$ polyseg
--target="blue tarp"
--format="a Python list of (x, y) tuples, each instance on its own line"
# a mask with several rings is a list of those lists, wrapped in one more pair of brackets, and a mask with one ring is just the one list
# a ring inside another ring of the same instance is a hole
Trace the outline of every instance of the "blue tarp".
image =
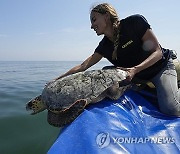
[[(140, 154), (150, 153), (157, 154), (163, 153), (180, 154), (180, 118), (166, 116), (160, 113), (157, 108), (140, 94), (131, 90), (129, 90), (115, 102), (109, 99), (105, 99), (97, 104), (93, 104), (86, 108), (84, 112), (72, 123), (63, 129), (59, 135), (59, 136), (48, 152), (48, 154), (117, 154), (121, 153)], [(151, 96), (146, 95), (149, 99)]]

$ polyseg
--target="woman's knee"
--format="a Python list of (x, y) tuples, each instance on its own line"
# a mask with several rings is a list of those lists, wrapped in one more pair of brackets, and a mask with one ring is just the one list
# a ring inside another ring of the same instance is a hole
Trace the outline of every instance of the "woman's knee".
[(160, 111), (164, 114), (168, 115), (169, 116), (175, 116), (180, 117), (180, 104), (178, 104), (177, 107), (167, 107), (169, 108), (164, 107), (160, 107)]
[(103, 70), (108, 69), (112, 69), (116, 68), (116, 67), (112, 65), (113, 66), (105, 66), (102, 68)]

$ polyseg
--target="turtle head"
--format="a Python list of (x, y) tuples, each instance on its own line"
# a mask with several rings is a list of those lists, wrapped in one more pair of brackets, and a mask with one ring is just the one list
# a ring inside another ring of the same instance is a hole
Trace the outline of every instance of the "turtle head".
[(26, 104), (26, 108), (27, 112), (29, 110), (33, 111), (31, 113), (31, 115), (33, 115), (42, 111), (46, 109), (46, 107), (44, 103), (42, 102), (41, 95), (38, 96), (31, 100)]

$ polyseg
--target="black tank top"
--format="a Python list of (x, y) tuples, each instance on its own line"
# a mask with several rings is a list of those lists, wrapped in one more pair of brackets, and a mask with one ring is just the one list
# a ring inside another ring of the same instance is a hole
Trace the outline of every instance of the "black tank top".
[[(133, 15), (121, 20), (120, 25), (120, 34), (119, 45), (117, 51), (117, 60), (113, 60), (112, 58), (112, 54), (114, 50), (114, 46), (112, 42), (105, 36), (104, 37), (99, 44), (95, 51), (96, 52), (100, 54), (104, 57), (108, 59), (113, 65), (121, 67), (126, 67), (126, 68), (135, 66), (141, 63), (150, 56), (151, 52), (143, 48), (142, 40), (141, 40), (147, 29), (151, 29), (151, 28), (147, 21), (143, 16), (139, 15)], [(138, 79), (148, 80), (152, 78), (166, 65), (169, 58), (169, 51), (168, 49), (164, 49), (162, 48), (163, 55), (162, 59), (157, 62), (153, 65), (143, 70), (135, 75), (135, 77), (140, 78)]]

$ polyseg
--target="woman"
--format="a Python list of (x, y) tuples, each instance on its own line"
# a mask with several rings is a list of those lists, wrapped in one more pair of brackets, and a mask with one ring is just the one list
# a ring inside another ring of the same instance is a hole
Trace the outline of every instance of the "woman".
[(148, 80), (153, 82), (156, 88), (157, 92), (159, 107), (162, 113), (169, 115), (176, 116), (180, 116), (180, 112), (179, 93), (177, 83), (177, 75), (171, 58), (170, 51), (164, 49), (160, 46), (156, 37), (153, 33), (150, 26), (144, 17), (140, 15), (136, 15), (130, 16), (120, 21), (116, 12), (114, 8), (107, 3), (103, 3), (96, 6), (91, 10), (90, 18), (91, 22), (91, 28), (95, 31), (97, 35), (104, 35), (104, 37), (99, 44), (94, 53), (81, 64), (74, 67), (66, 73), (57, 78), (58, 79), (71, 74), (79, 72), (84, 71), (101, 60), (104, 57), (108, 59), (115, 67), (119, 67), (124, 70), (128, 72), (127, 80), (132, 81), (137, 81), (134, 79)]

